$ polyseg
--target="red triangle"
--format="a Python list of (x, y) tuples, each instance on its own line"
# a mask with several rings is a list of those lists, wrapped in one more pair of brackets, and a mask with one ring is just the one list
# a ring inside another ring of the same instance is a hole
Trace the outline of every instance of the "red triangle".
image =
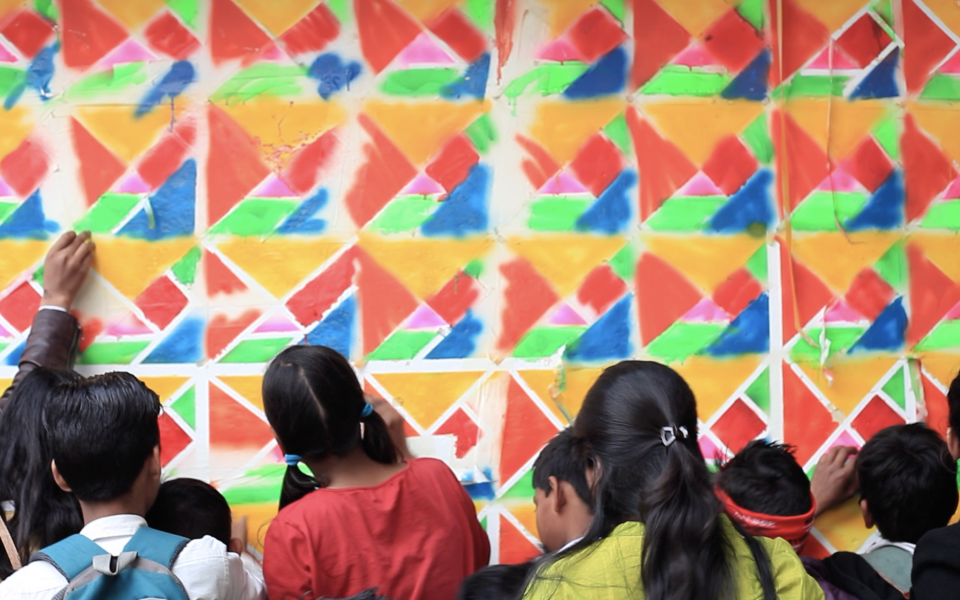
[(293, 190), (302, 195), (308, 194), (313, 188), (318, 178), (329, 164), (340, 144), (336, 129), (332, 129), (305, 147), (297, 151), (291, 158), (284, 169), (280, 179)]
[[(207, 163), (208, 217), (210, 224), (216, 223), (265, 178), (271, 172), (262, 162), (258, 147), (246, 132), (238, 125), (221, 109), (211, 103), (209, 111), (210, 148)], [(222, 3), (230, 0), (217, 0)]]
[(795, 455), (800, 465), (805, 465), (815, 454), (837, 426), (830, 413), (809, 388), (801, 381), (788, 364), (783, 363), (784, 415), (784, 442), (795, 447)]
[(361, 227), (369, 221), (417, 175), (417, 170), (408, 160), (365, 114), (361, 114), (357, 119), (370, 137), (370, 141), (363, 146), (364, 162), (357, 172), (354, 182), (345, 198), (347, 209), (357, 226)]
[(25, 140), (12, 152), (0, 161), (0, 173), (7, 184), (22, 196), (28, 196), (38, 188), (50, 170), (50, 160), (49, 153), (35, 137), (31, 136)]
[(927, 412), (926, 421), (927, 425), (946, 439), (946, 430), (950, 427), (949, 418), (950, 408), (948, 404), (946, 396), (930, 381), (926, 375), (921, 375), (924, 404)]
[(420, 34), (422, 28), (408, 13), (389, 0), (359, 0), (354, 3), (362, 53), (376, 74), (383, 70), (402, 50)]
[(177, 456), (192, 442), (192, 438), (178, 425), (171, 416), (164, 411), (158, 419), (158, 423), (160, 434), (160, 455), (161, 465), (165, 467), (169, 462)]
[(352, 248), (345, 252), (332, 264), (288, 300), (286, 306), (301, 324), (309, 325), (320, 320), (324, 314), (349, 287), (352, 283), (355, 271), (354, 262), (355, 252)]
[(206, 332), (207, 356), (212, 359), (216, 357), (239, 335), (261, 316), (261, 310), (252, 309), (245, 312), (236, 318), (232, 319), (227, 315), (222, 313), (214, 315), (210, 320)]
[(510, 262), (501, 265), (500, 272), (506, 280), (506, 286), (504, 294), (504, 307), (501, 314), (502, 324), (498, 348), (505, 350), (511, 350), (533, 325), (553, 306), (561, 299), (550, 284), (526, 259), (518, 258)]
[(699, 289), (663, 260), (652, 253), (643, 253), (637, 265), (636, 277), (638, 309), (642, 344), (647, 345), (696, 305), (703, 297)]
[(783, 240), (778, 238), (781, 248), (780, 254), (783, 297), (783, 339), (786, 344), (798, 331), (796, 323), (803, 327), (825, 306), (833, 300), (834, 296), (827, 286), (811, 271), (793, 257), (790, 249)]
[(906, 250), (910, 276), (909, 280), (911, 317), (907, 330), (907, 341), (911, 346), (917, 344), (960, 300), (960, 287), (956, 284), (925, 256), (921, 248), (914, 244), (908, 244)]
[(213, 0), (210, 16), (210, 40), (209, 45), (214, 64), (218, 65), (226, 61), (241, 58), (246, 62), (256, 58), (271, 42), (265, 33), (237, 6), (230, 0)]
[(923, 215), (933, 200), (939, 194), (953, 181), (957, 173), (949, 159), (945, 157), (939, 146), (919, 128), (913, 116), (907, 112), (904, 119), (904, 130), (900, 140), (905, 177), (906, 204), (905, 209), (907, 223)]
[(623, 166), (623, 160), (621, 152), (609, 139), (598, 133), (591, 137), (580, 150), (570, 166), (578, 181), (588, 188), (595, 197), (599, 197), (620, 173)]
[(236, 402), (230, 395), (210, 381), (209, 386), (209, 406), (210, 428), (209, 440), (212, 447), (221, 449), (258, 451), (274, 438), (269, 425), (262, 419), (245, 407)]
[(204, 249), (203, 257), (206, 280), (207, 297), (212, 297), (218, 294), (231, 294), (238, 292), (246, 291), (248, 288), (234, 273), (230, 268), (226, 266), (218, 256)]
[[(781, 204), (781, 209), (791, 213), (828, 175), (828, 157), (816, 141), (788, 115), (775, 112), (773, 116), (773, 142), (776, 149), (778, 173), (789, 172), (789, 199), (783, 198), (782, 186), (776, 186), (778, 200)], [(785, 126), (781, 137), (781, 121)], [(785, 152), (787, 161), (782, 158)], [(782, 141), (786, 148), (781, 147)]]
[[(771, 0), (768, 4), (771, 17), (770, 23), (777, 23), (777, 7), (782, 6), (783, 11), (782, 46), (779, 42), (776, 27), (770, 29), (772, 39), (770, 47), (774, 50), (772, 63), (769, 73), (771, 88), (781, 84), (780, 76), (782, 72), (784, 80), (789, 79), (792, 75), (818, 53), (829, 41), (830, 33), (820, 21), (790, 0), (779, 2)], [(781, 59), (783, 64), (781, 69)]]
[(320, 4), (312, 11), (291, 28), (282, 34), (280, 41), (287, 52), (293, 57), (303, 53), (319, 51), (338, 36), (340, 28), (338, 20), (325, 4)]
[(436, 430), (436, 435), (452, 435), (456, 436), (456, 457), (461, 459), (476, 445), (479, 435), (479, 428), (476, 422), (461, 409), (459, 409)]
[(71, 117), (70, 121), (72, 136), (77, 157), (80, 162), (81, 180), (88, 206), (93, 204), (104, 193), (124, 174), (127, 166), (98, 141), (75, 119)]
[(697, 173), (698, 169), (685, 154), (669, 141), (660, 137), (649, 123), (641, 120), (636, 108), (630, 107), (625, 114), (637, 154), (638, 168), (641, 175), (640, 190), (640, 207), (641, 219), (646, 220), (659, 208), (661, 204)]
[(508, 520), (500, 515), (500, 530), (499, 541), (500, 545), (499, 558), (499, 564), (520, 564), (525, 563), (541, 555), (541, 551)]
[(64, 63), (70, 68), (83, 68), (90, 67), (128, 37), (127, 31), (106, 14), (97, 9), (91, 0), (65, 0), (60, 2), (62, 23), (59, 30), (63, 46)]
[(447, 282), (442, 289), (425, 302), (446, 322), (452, 324), (458, 322), (479, 296), (480, 286), (476, 280), (462, 271), (458, 271), (456, 275)]
[(528, 179), (535, 189), (539, 190), (552, 177), (560, 170), (560, 165), (540, 146), (535, 142), (518, 134), (517, 133), (516, 140), (521, 147), (530, 155), (531, 159), (524, 159), (522, 162), (522, 168)]
[(507, 404), (504, 423), (500, 463), (500, 480), (501, 485), (510, 479), (551, 439), (557, 434), (557, 429), (517, 382), (511, 376), (507, 394)]
[(364, 354), (370, 353), (400, 325), (418, 306), (419, 302), (408, 289), (367, 254), (358, 248), (359, 272), (357, 280), (361, 313)]
[(904, 42), (911, 50), (903, 53), (903, 69), (908, 93), (913, 94), (921, 91), (932, 75), (933, 70), (956, 45), (952, 39), (917, 6), (913, 0), (902, 0)]
[(634, 15), (642, 15), (642, 18), (633, 18), (634, 57), (630, 75), (631, 89), (636, 89), (648, 81), (678, 54), (686, 48), (690, 40), (690, 34), (654, 0), (634, 0)]

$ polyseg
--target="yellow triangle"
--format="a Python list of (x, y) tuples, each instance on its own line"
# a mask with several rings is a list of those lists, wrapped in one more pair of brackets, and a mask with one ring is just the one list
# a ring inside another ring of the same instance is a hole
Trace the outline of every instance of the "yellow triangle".
[(0, 289), (4, 289), (25, 271), (29, 270), (41, 260), (48, 248), (49, 242), (34, 240), (11, 240), (0, 240)]
[(644, 104), (643, 109), (655, 122), (659, 131), (685, 153), (687, 157), (698, 165), (702, 165), (711, 155), (718, 142), (725, 137), (738, 134), (764, 111), (764, 104), (745, 100), (719, 100), (703, 99)]
[(127, 298), (134, 299), (170, 267), (183, 257), (197, 243), (193, 237), (154, 241), (146, 241), (123, 238), (96, 238), (96, 251), (93, 264), (93, 268)]
[(953, 33), (960, 35), (960, 9), (955, 0), (925, 0), (924, 3)]
[(25, 0), (0, 0), (0, 19), (4, 18), (8, 13), (18, 8), (23, 4), (24, 4)]
[(799, 6), (822, 22), (831, 33), (838, 30), (865, 5), (862, 0), (795, 0)]
[[(318, 4), (318, 0), (235, 0), (237, 4), (245, 10), (252, 18), (260, 23), (276, 36), (281, 35), (305, 16)], [(115, 0), (127, 2), (131, 0)]]
[(79, 107), (76, 113), (77, 118), (92, 135), (119, 158), (130, 163), (155, 143), (163, 131), (170, 128), (175, 118), (183, 112), (182, 103), (177, 103), (172, 116), (168, 105), (160, 106), (140, 117), (135, 116), (135, 106), (123, 105), (103, 105)]
[(251, 375), (249, 376), (219, 376), (218, 379), (236, 392), (245, 399), (252, 405), (263, 411), (262, 388), (262, 383), (263, 377), (259, 375)]
[(620, 236), (557, 235), (527, 238), (515, 237), (508, 239), (507, 246), (515, 253), (527, 259), (547, 280), (551, 282), (561, 297), (567, 297), (578, 289), (586, 276), (595, 268), (616, 254), (626, 244), (626, 239)]
[(920, 361), (921, 365), (925, 369), (943, 385), (949, 387), (954, 378), (960, 373), (960, 354), (949, 353), (945, 352), (929, 352), (921, 354)]
[(604, 370), (596, 368), (586, 368), (582, 369), (568, 368), (563, 371), (563, 390), (556, 398), (556, 403), (565, 414), (571, 419), (575, 418), (581, 408), (587, 393)]
[(835, 98), (829, 100), (821, 98), (802, 98), (789, 101), (786, 105), (788, 114), (825, 150), (829, 147), (829, 156), (839, 159), (847, 157), (870, 131), (877, 121), (887, 113), (887, 106), (878, 100), (860, 100), (853, 102)]
[(532, 390), (536, 393), (543, 403), (561, 422), (569, 424), (571, 419), (561, 410), (556, 400), (559, 393), (557, 374), (554, 370), (528, 370), (518, 372), (520, 376)]
[(731, 9), (731, 5), (723, 0), (659, 0), (659, 4), (693, 36), (697, 37), (720, 17)]
[(691, 236), (679, 237), (656, 234), (647, 234), (642, 237), (648, 250), (668, 263), (707, 293), (712, 294), (720, 284), (727, 280), (729, 275), (746, 264), (747, 260), (765, 243), (765, 239), (745, 234), (726, 236)]
[(851, 414), (870, 391), (893, 366), (898, 361), (896, 357), (872, 356), (868, 358), (850, 359), (837, 357), (822, 371), (817, 367), (798, 363), (799, 367), (827, 398), (833, 406), (841, 411), (847, 416)]
[(585, 142), (604, 127), (626, 107), (622, 100), (590, 100), (577, 102), (543, 102), (537, 106), (534, 121), (529, 130), (532, 138), (541, 144), (544, 148), (556, 161), (562, 165), (572, 161)]
[(397, 0), (397, 3), (418, 20), (422, 22), (427, 22), (441, 14), (449, 8), (460, 4), (462, 0)]
[(304, 239), (274, 237), (269, 239), (245, 238), (236, 238), (216, 245), (217, 249), (277, 298), (282, 298), (338, 251), (343, 245), (342, 241), (330, 238)]
[(0, 393), (4, 392), (9, 388), (12, 383), (13, 379), (11, 378), (0, 378)]
[(955, 282), (960, 283), (960, 236), (952, 234), (944, 234), (919, 232), (910, 236), (910, 240), (920, 246), (926, 256), (945, 274)]
[(877, 262), (892, 245), (902, 237), (898, 232), (866, 231), (864, 232), (839, 233), (830, 232), (807, 235), (794, 235), (792, 252), (796, 258), (815, 273), (836, 293), (843, 294), (848, 290), (855, 276), (861, 271)]
[(860, 548), (875, 531), (875, 528), (865, 528), (862, 514), (859, 503), (859, 495), (848, 500), (816, 517), (816, 528), (834, 548), (839, 550), (854, 551)]
[(526, 530), (535, 536), (540, 537), (536, 525), (536, 507), (532, 502), (532, 497), (531, 502), (526, 504), (520, 504), (509, 507), (509, 511), (520, 523)]
[(907, 109), (915, 118), (919, 126), (935, 138), (939, 144), (950, 156), (954, 161), (960, 161), (960, 136), (955, 135), (960, 127), (960, 112), (951, 109), (953, 105), (945, 104), (928, 104), (908, 103)]
[(364, 111), (398, 147), (410, 161), (419, 166), (426, 164), (452, 137), (467, 127), (478, 117), (490, 109), (489, 101), (458, 104), (440, 101), (413, 103), (372, 100), (364, 103)]
[(464, 371), (462, 372), (428, 373), (382, 373), (373, 376), (421, 427), (427, 429), (475, 383), (483, 373), (482, 371)]
[(157, 376), (153, 377), (143, 376), (138, 377), (145, 383), (148, 388), (157, 393), (160, 398), (161, 403), (165, 402), (188, 381), (189, 377), (169, 376)]
[(574, 23), (579, 19), (581, 15), (593, 6), (598, 3), (598, 0), (540, 0), (540, 3), (548, 7), (549, 13), (547, 20), (550, 26), (552, 37), (558, 37), (562, 34)]
[(0, 130), (3, 134), (0, 138), (0, 160), (18, 148), (23, 141), (33, 129), (33, 124), (28, 109), (21, 105), (16, 106), (9, 110), (0, 110)]
[(692, 356), (680, 364), (671, 365), (689, 384), (696, 399), (699, 417), (703, 421), (707, 421), (759, 367), (762, 357), (755, 355), (743, 355), (745, 356), (729, 359), (720, 359), (704, 356)]
[(379, 264), (390, 272), (419, 298), (425, 300), (440, 290), (466, 264), (487, 252), (493, 244), (493, 240), (487, 236), (470, 238), (460, 240), (450, 239), (421, 239), (389, 240), (379, 236), (362, 234), (358, 245), (367, 252)]
[(133, 30), (138, 28), (166, 5), (163, 0), (97, 0), (99, 4), (111, 13), (129, 29)]

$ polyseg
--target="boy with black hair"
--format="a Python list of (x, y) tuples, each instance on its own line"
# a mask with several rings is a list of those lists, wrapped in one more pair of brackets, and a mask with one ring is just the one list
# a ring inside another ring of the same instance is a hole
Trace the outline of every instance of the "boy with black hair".
[[(150, 562), (172, 573), (171, 579), (191, 598), (216, 598), (220, 600), (259, 600), (266, 597), (262, 584), (246, 573), (239, 557), (228, 552), (224, 544), (210, 537), (190, 541), (148, 528), (144, 517), (156, 498), (161, 474), (158, 419), (160, 408), (159, 397), (131, 374), (109, 373), (59, 385), (45, 407), (43, 419), (53, 448), (52, 476), (63, 490), (74, 492), (80, 504), (85, 525), (80, 534), (40, 551), (31, 563), (0, 584), (0, 596), (6, 600), (45, 600), (53, 598), (81, 572), (97, 576), (101, 592), (109, 590), (112, 582), (122, 580), (126, 568), (144, 569)], [(150, 578), (166, 589), (174, 589), (166, 579)], [(111, 576), (103, 571), (119, 572)]]

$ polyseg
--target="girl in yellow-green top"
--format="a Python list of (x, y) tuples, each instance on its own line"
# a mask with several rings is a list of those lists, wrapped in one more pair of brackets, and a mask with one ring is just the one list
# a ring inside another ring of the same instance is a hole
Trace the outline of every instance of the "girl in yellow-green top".
[(786, 541), (752, 537), (739, 530), (723, 513), (697, 441), (697, 414), (695, 398), (686, 382), (669, 367), (646, 361), (626, 361), (605, 370), (589, 392), (574, 425), (574, 434), (587, 448), (588, 477), (594, 493), (595, 518), (583, 540), (542, 561), (530, 577), (523, 598), (527, 600), (636, 600), (816, 600), (825, 598), (820, 586), (805, 573), (802, 563)]

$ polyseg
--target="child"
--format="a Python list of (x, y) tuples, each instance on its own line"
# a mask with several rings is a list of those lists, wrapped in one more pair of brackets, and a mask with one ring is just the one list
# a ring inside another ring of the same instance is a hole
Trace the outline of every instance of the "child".
[[(288, 464), (280, 499), (280, 511), (267, 531), (264, 553), (264, 573), (270, 599), (347, 597), (377, 586), (379, 593), (395, 600), (454, 597), (462, 579), (489, 561), (489, 542), (476, 517), (475, 506), (460, 483), (444, 463), (428, 458), (401, 461), (385, 421), (366, 400), (351, 365), (336, 351), (322, 346), (295, 346), (282, 351), (267, 369), (263, 383), (264, 410)], [(309, 467), (312, 476), (299, 469), (300, 461)]]
[[(109, 373), (58, 385), (53, 391), (44, 409), (43, 422), (49, 436), (53, 458), (51, 469), (56, 483), (65, 491), (72, 492), (79, 501), (85, 525), (79, 534), (42, 550), (33, 561), (0, 584), (0, 596), (6, 600), (45, 600), (53, 598), (68, 585), (64, 569), (74, 576), (85, 569), (90, 574), (92, 565), (105, 555), (118, 556), (134, 549), (165, 561), (191, 598), (217, 598), (223, 600), (261, 600), (265, 595), (262, 585), (244, 572), (239, 556), (231, 555), (222, 543), (209, 537), (191, 542), (147, 528), (144, 516), (157, 495), (161, 470), (158, 419), (160, 408), (159, 397), (131, 374)], [(139, 569), (140, 559), (129, 564), (119, 559), (108, 561), (109, 570)], [(112, 585), (121, 579), (94, 580), (107, 598)], [(150, 579), (159, 585), (169, 585), (170, 578)], [(163, 552), (163, 548), (180, 550)]]

